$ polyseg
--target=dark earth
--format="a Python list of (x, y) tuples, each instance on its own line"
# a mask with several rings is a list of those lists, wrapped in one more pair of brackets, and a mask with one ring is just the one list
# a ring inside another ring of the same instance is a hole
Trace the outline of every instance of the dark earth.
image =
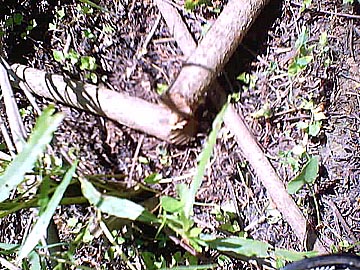
[[(219, 79), (230, 94), (238, 93), (234, 102), (269, 159), (286, 185), (296, 174), (283, 154), (297, 145), (303, 144), (309, 154), (319, 156), (321, 161), (319, 175), (312, 190), (303, 187), (293, 198), (317, 233), (325, 247), (334, 252), (360, 252), (360, 91), (359, 53), (360, 49), (360, 14), (359, 3), (345, 4), (340, 0), (313, 0), (309, 8), (301, 12), (302, 1), (271, 0), (256, 20)], [(125, 91), (131, 95), (155, 102), (158, 97), (157, 88), (159, 84), (170, 84), (176, 77), (185, 59), (162, 19), (158, 21), (159, 12), (153, 1), (97, 1), (106, 11), (95, 8), (88, 14), (84, 14), (78, 6), (84, 6), (83, 1), (60, 1), (2, 0), (0, 4), (0, 22), (17, 13), (23, 14), (23, 22), (8, 29), (1, 39), (1, 54), (10, 64), (18, 63), (55, 73), (64, 73), (75, 79), (91, 82), (88, 77), (89, 71), (81, 70), (78, 65), (65, 66), (54, 60), (52, 50), (72, 49), (79, 54), (95, 57), (97, 82), (116, 91)], [(103, 118), (58, 104), (56, 109), (67, 112), (67, 116), (56, 133), (53, 143), (55, 153), (70, 151), (78, 158), (85, 173), (91, 175), (113, 175), (110, 184), (122, 186), (133, 180), (140, 183), (153, 172), (162, 174), (164, 182), (151, 187), (164, 194), (175, 196), (176, 183), (189, 183), (216, 111), (210, 102), (201, 107), (203, 119), (200, 123), (200, 131), (194, 140), (186, 146), (177, 147)], [(251, 238), (264, 241), (276, 247), (304, 252), (304, 244), (299, 242), (289, 226), (279, 215), (253, 170), (244, 159), (233, 135), (224, 127), (220, 132), (211, 164), (196, 199), (202, 203), (194, 209), (199, 224), (213, 234), (224, 234), (215, 228), (220, 226), (211, 213), (214, 204), (235, 208), (238, 215), (235, 219)], [(109, 259), (104, 256), (109, 244), (101, 235), (88, 245), (83, 244), (76, 249), (75, 258), (77, 263), (97, 269), (128, 269), (120, 257)], [(183, 0), (175, 1), (196, 40), (200, 41), (207, 27), (213, 23), (226, 2), (218, 0), (190, 11), (183, 9)], [(76, 217), (84, 223), (96, 214), (93, 208), (85, 205), (73, 205), (60, 207), (54, 219), (62, 242), (70, 241), (74, 237), (67, 225), (67, 219)], [(162, 250), (149, 240), (154, 233), (151, 228), (145, 227), (123, 236), (127, 239), (124, 248), (131, 260), (137, 263), (140, 251), (135, 241), (141, 238), (145, 244), (141, 247), (168, 257), (182, 247), (173, 244), (173, 250)], [(24, 210), (0, 220), (0, 242), (21, 243), (29, 222), (30, 211)], [(308, 30), (308, 46), (312, 47), (312, 61), (297, 76), (289, 77), (287, 71), (295, 52), (295, 45), (303, 26)], [(314, 136), (308, 134), (297, 125), (311, 118), (309, 111), (301, 107), (301, 102), (313, 100), (315, 109), (325, 114), (320, 131)], [(254, 260), (232, 259), (227, 269), (262, 269)], [(29, 132), (36, 117), (33, 109), (23, 118)], [(23, 40), (20, 36), (33, 18), (38, 25)], [(30, 104), (22, 93), (18, 91), (17, 96), (19, 108), (28, 108)], [(247, 84), (235, 78), (243, 72), (252, 75), (254, 83)], [(266, 105), (272, 113), (269, 118), (252, 116)], [(327, 32), (326, 49), (318, 47), (320, 35)], [(143, 45), (153, 26), (156, 29), (144, 52)], [(35, 97), (41, 108), (50, 103), (46, 99)], [(217, 257), (209, 253), (203, 259), (207, 264)], [(94, 35), (93, 39), (84, 36), (85, 28)], [(56, 22), (56, 30), (49, 30), (49, 23)], [(62, 8), (65, 15), (61, 18), (56, 14)], [(2, 104), (1, 115), (5, 120), (5, 112)], [(146, 198), (131, 198), (139, 202)], [(299, 159), (300, 167), (305, 162)]]

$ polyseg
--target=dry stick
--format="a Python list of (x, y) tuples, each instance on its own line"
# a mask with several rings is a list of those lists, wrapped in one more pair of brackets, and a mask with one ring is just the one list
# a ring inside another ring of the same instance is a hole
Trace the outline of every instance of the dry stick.
[[(343, 13), (339, 12), (325, 11), (327, 10), (317, 9), (305, 8), (305, 11), (308, 11), (321, 13), (333, 16), (342, 17), (351, 19), (355, 19), (359, 20), (360, 18), (360, 16), (359, 15)], [(303, 4), (298, 3), (291, 1), (291, 4), (297, 7), (302, 8), (303, 6)]]
[[(262, 151), (256, 140), (247, 127), (243, 119), (237, 113), (234, 107), (230, 105), (224, 117), (225, 126), (236, 136), (237, 142), (245, 157), (254, 169), (259, 178), (273, 201), (286, 220), (292, 228), (300, 241), (304, 241), (306, 237), (306, 233), (307, 223), (303, 215), (286, 190), (283, 183)], [(166, 11), (166, 14), (162, 14), (166, 22), (172, 26), (175, 20), (178, 26), (169, 28), (178, 30), (177, 36), (184, 36), (189, 35), (187, 28), (176, 9), (165, 1), (161, 0), (155, 0), (158, 7), (161, 12)], [(195, 40), (183, 39), (177, 40), (179, 47), (189, 50), (195, 49), (196, 45)], [(325, 248), (318, 239), (314, 245), (315, 249), (321, 252), (326, 252)], [(225, 94), (221, 86), (216, 81), (214, 84), (219, 94), (223, 96), (223, 101)], [(219, 100), (214, 101), (219, 104)]]
[(4, 66), (7, 64), (1, 57), (0, 62), (0, 87), (2, 91), (4, 104), (5, 105), (6, 113), (8, 120), (13, 141), (17, 151), (19, 153), (22, 149), (27, 137), (24, 125), (21, 118), (18, 107), (16, 103), (13, 91), (10, 82), (6, 67)]
[(174, 124), (179, 122), (179, 116), (175, 113), (165, 106), (150, 103), (138, 98), (133, 97), (104, 88), (100, 88), (94, 85), (88, 84), (84, 84), (74, 80), (68, 79), (61, 75), (50, 74), (43, 71), (17, 64), (11, 66), (17, 77), (15, 82), (16, 86), (37, 95), (80, 109), (85, 110), (103, 116), (105, 116), (119, 123), (162, 139), (168, 141), (174, 128)]
[(166, 1), (160, 0), (154, 0), (157, 6), (161, 13), (161, 14), (165, 21), (170, 32), (173, 36), (175, 40), (178, 44), (182, 44), (181, 49), (185, 56), (189, 56), (195, 49), (197, 45), (193, 37), (186, 27), (183, 21), (182, 17), (177, 14), (177, 16), (173, 16), (173, 11), (175, 8), (173, 5)]

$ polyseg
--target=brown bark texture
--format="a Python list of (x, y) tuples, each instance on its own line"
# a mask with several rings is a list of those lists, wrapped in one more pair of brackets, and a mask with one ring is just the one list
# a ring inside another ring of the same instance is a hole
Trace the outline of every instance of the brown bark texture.
[(263, 8), (267, 4), (268, 0), (230, 0), (198, 46), (185, 63), (178, 76), (167, 92), (162, 97), (165, 104), (174, 107), (184, 115), (191, 116), (197, 108), (209, 87), (239, 45), (245, 35)]
[(69, 79), (61, 75), (55, 75), (36, 69), (17, 64), (13, 64), (11, 68), (15, 73), (18, 78), (17, 86), (21, 89), (54, 101), (106, 117), (129, 127), (146, 133), (168, 141), (171, 137), (172, 132), (175, 127), (174, 124), (179, 121), (178, 116), (165, 106), (150, 103), (141, 99), (133, 97), (107, 89)]

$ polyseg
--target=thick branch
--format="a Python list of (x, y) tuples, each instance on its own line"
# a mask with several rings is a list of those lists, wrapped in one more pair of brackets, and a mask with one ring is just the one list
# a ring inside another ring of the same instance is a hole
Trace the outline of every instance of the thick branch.
[[(43, 71), (17, 64), (13, 64), (12, 68), (18, 78), (17, 86), (24, 90), (51, 100), (107, 117), (119, 123), (154, 136), (166, 141), (170, 141), (174, 137), (174, 133), (177, 129), (194, 130), (193, 128), (186, 128), (187, 121), (181, 121), (178, 115), (165, 106), (150, 103), (138, 98), (133, 97), (104, 88), (100, 88), (94, 85), (86, 84), (66, 78), (61, 75), (50, 74)], [(192, 135), (182, 131), (180, 141), (188, 139)]]
[[(174, 106), (184, 114), (190, 115), (195, 111), (208, 88), (222, 69), (238, 46), (260, 12), (269, 0), (230, 0), (197, 48), (191, 55), (186, 63), (183, 67), (174, 83), (163, 97), (164, 103)], [(188, 105), (185, 108), (184, 104)]]

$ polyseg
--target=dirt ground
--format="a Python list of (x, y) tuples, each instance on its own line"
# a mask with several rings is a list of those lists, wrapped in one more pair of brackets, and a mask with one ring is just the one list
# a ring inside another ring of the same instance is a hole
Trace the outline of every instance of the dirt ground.
[[(359, 252), (360, 226), (360, 71), (359, 67), (360, 37), (360, 11), (358, 3), (345, 4), (340, 0), (313, 0), (310, 7), (301, 12), (302, 1), (270, 0), (219, 77), (224, 87), (231, 94), (238, 93), (235, 105), (286, 185), (296, 174), (284, 154), (296, 145), (304, 145), (308, 154), (319, 156), (321, 161), (320, 171), (313, 190), (301, 189), (293, 198), (328, 250)], [(61, 64), (54, 60), (52, 50), (61, 50), (67, 45), (80, 54), (92, 56), (96, 58), (98, 83), (155, 103), (158, 97), (156, 90), (159, 84), (171, 84), (182, 67), (184, 58), (163, 20), (159, 20), (159, 12), (153, 1), (99, 1), (99, 5), (109, 10), (103, 12), (94, 8), (92, 14), (82, 14), (77, 7), (81, 1), (7, 1), (2, 0), (0, 8), (0, 20), (17, 12), (23, 13), (25, 22), (36, 18), (37, 26), (29, 34), (27, 39), (22, 39), (18, 34), (24, 31), (24, 24), (16, 26), (2, 38), (2, 55), (11, 63), (19, 63), (56, 73), (64, 73), (76, 79), (87, 81), (86, 73), (74, 64), (65, 71)], [(56, 151), (73, 151), (88, 174), (103, 174), (124, 175), (123, 179), (112, 179), (113, 182), (127, 182), (129, 177), (138, 183), (153, 172), (160, 173), (167, 181), (152, 187), (165, 194), (175, 195), (176, 183), (189, 182), (216, 111), (215, 106), (207, 102), (203, 107), (200, 131), (194, 140), (186, 146), (177, 147), (103, 118), (58, 104), (56, 109), (67, 112), (67, 116), (58, 130), (53, 144)], [(237, 220), (252, 238), (264, 241), (276, 247), (304, 251), (304, 244), (299, 242), (289, 226), (279, 215), (253, 170), (244, 159), (233, 135), (224, 127), (220, 132), (212, 162), (196, 199), (205, 205), (196, 207), (196, 218), (207, 230), (220, 233), (212, 228), (219, 226), (211, 213), (212, 204), (234, 206), (238, 212)], [(196, 40), (200, 41), (207, 27), (215, 21), (227, 1), (212, 1), (212, 5), (200, 7), (191, 12), (181, 9), (182, 14)], [(118, 269), (122, 263), (120, 259), (109, 262), (102, 255), (107, 246), (104, 239), (99, 238), (90, 246), (79, 247), (76, 254), (78, 260), (94, 268)], [(311, 63), (297, 76), (289, 77), (287, 71), (294, 56), (294, 46), (304, 26), (308, 31), (308, 47), (313, 46)], [(20, 212), (0, 221), (0, 242), (20, 242), (26, 230), (27, 218)], [(65, 221), (73, 215), (85, 220), (94, 214), (92, 207), (73, 206), (59, 208), (56, 219), (61, 242), (71, 238)], [(312, 118), (307, 110), (301, 109), (301, 103), (311, 100), (326, 116), (317, 135), (312, 137), (299, 127), (299, 123)], [(233, 269), (255, 269), (254, 263), (235, 259), (232, 264)], [(253, 114), (266, 106), (270, 109), (272, 116), (255, 118)], [(252, 76), (253, 83), (247, 84), (236, 79), (243, 72)], [(155, 26), (155, 31), (144, 52), (140, 51), (149, 33)], [(30, 103), (18, 92), (19, 107), (27, 108)], [(323, 32), (327, 32), (327, 44), (320, 48), (319, 40)], [(37, 103), (42, 107), (50, 102), (38, 96)], [(97, 37), (92, 39), (84, 37), (84, 28)], [(30, 115), (24, 118), (29, 128), (32, 124), (34, 117)], [(48, 31), (49, 23), (56, 23), (56, 30)], [(60, 19), (56, 12), (63, 8), (65, 16)], [(176, 1), (176, 5), (183, 6), (183, 1)], [(315, 196), (319, 211), (313, 201)]]

